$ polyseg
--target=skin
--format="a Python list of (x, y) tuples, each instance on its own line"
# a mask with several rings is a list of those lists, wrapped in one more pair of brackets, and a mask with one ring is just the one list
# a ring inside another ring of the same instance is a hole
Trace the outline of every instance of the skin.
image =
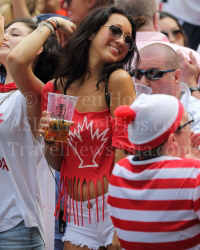
[[(147, 79), (145, 75), (142, 76), (141, 80), (135, 78), (135, 82), (145, 85), (151, 88), (152, 90), (152, 94), (165, 94), (172, 95), (178, 97), (179, 97), (180, 93), (180, 70), (178, 69), (174, 72), (169, 72), (165, 74), (164, 74), (162, 78), (157, 80), (151, 80)], [(144, 70), (155, 69), (162, 70), (166, 70), (171, 69), (166, 67), (165, 62), (166, 58), (164, 53), (159, 48), (156, 52), (152, 46), (152, 48), (148, 47), (149, 48), (145, 48), (140, 51), (141, 62), (139, 66), (139, 69)]]
[(68, 6), (69, 19), (74, 23), (77, 24), (79, 24), (88, 13), (92, 10), (93, 4), (94, 1), (88, 0), (72, 0), (70, 4), (70, 6)]
[(177, 30), (179, 30), (180, 29), (177, 23), (176, 22), (176, 21), (169, 17), (165, 17), (161, 19), (160, 20), (160, 30), (161, 32), (165, 32), (169, 33), (169, 34), (168, 38), (171, 43), (174, 43), (179, 45), (184, 46), (184, 38), (182, 34), (176, 36), (176, 37), (170, 32)]
[(61, 1), (59, 0), (43, 0), (43, 2), (40, 0), (39, 7), (40, 12), (43, 13), (55, 13), (60, 7), (60, 5)]
[[(189, 152), (190, 154), (191, 142), (191, 137), (192, 133), (190, 129), (190, 124), (188, 124), (179, 131), (181, 132), (175, 132), (169, 135), (167, 142), (164, 145), (164, 149), (162, 154), (165, 155), (173, 156), (178, 157), (185, 157)], [(184, 112), (180, 126), (181, 125), (183, 125), (187, 123), (190, 119), (189, 120), (187, 112), (185, 109)]]

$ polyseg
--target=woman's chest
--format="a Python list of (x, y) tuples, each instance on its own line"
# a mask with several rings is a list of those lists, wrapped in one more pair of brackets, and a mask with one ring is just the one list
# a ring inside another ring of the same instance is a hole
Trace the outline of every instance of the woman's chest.
[(97, 89), (96, 84), (90, 84), (92, 85), (86, 84), (85, 84), (82, 86), (78, 85), (70, 86), (66, 93), (68, 95), (77, 96), (78, 98), (76, 106), (76, 109), (81, 112), (98, 112), (103, 111), (108, 108), (108, 106), (106, 102), (105, 93), (105, 87), (102, 83), (99, 87), (99, 89)]

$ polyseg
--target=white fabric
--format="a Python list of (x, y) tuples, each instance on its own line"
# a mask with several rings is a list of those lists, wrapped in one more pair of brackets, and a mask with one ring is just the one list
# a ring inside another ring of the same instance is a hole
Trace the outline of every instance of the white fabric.
[(175, 97), (167, 95), (160, 94), (154, 95), (149, 95), (141, 94), (133, 103), (130, 108), (136, 112), (136, 116), (133, 123), (129, 124), (128, 129), (129, 140), (136, 145), (140, 145), (151, 141), (157, 138), (167, 131), (174, 123), (178, 115), (179, 107), (179, 102)]
[(184, 95), (182, 96), (180, 101), (181, 101), (183, 105), (187, 112), (191, 113), (194, 118), (194, 122), (191, 126), (191, 130), (196, 133), (200, 133), (200, 100), (195, 98), (196, 97), (191, 96), (191, 95), (190, 91), (188, 87), (185, 83), (181, 82), (180, 85), (181, 91), (184, 92)]
[[(107, 203), (108, 193), (104, 194), (104, 221), (102, 221), (103, 196), (99, 196), (98, 199), (99, 218), (99, 222), (96, 221), (96, 199), (90, 200), (90, 205), (93, 205), (90, 209), (91, 220), (92, 220), (91, 224), (88, 223), (88, 201), (82, 202), (84, 223), (83, 227), (81, 223), (81, 219), (79, 216), (80, 225), (75, 224), (74, 219), (73, 212), (71, 211), (70, 223), (68, 223), (66, 229), (65, 234), (62, 238), (62, 241), (70, 241), (73, 245), (82, 247), (86, 246), (90, 249), (97, 250), (102, 246), (106, 247), (112, 244), (112, 239), (114, 234), (114, 230), (115, 230), (109, 215)], [(74, 207), (76, 212), (76, 201), (74, 201)], [(81, 205), (81, 202), (78, 203), (79, 210)], [(72, 203), (72, 199), (70, 199), (71, 204)], [(77, 216), (76, 218), (76, 224), (77, 222)]]
[[(44, 220), (45, 240), (45, 249), (48, 250), (54, 250), (54, 237), (55, 219), (54, 215), (55, 203), (55, 181), (44, 157), (43, 156), (38, 166), (38, 171), (39, 181), (41, 186), (43, 205)], [(53, 174), (54, 174), (55, 170), (52, 170)]]
[(163, 5), (163, 6), (162, 10), (165, 11), (186, 22), (195, 25), (200, 26), (200, 1), (198, 0), (168, 0), (167, 4)]
[(197, 48), (197, 52), (200, 53), (200, 43)]
[[(42, 145), (33, 137), (28, 119), (26, 103), (25, 99), (19, 91), (15, 91), (0, 107), (0, 140), (0, 160), (2, 164), (4, 160), (4, 166), (1, 164), (0, 173), (0, 199), (1, 203), (0, 210), (0, 232), (5, 231), (12, 228), (21, 221), (24, 220), (26, 227), (38, 227), (39, 231), (44, 240), (44, 227), (42, 207), (42, 203), (41, 190), (38, 176), (39, 174), (37, 166), (41, 159), (43, 154), (43, 150), (44, 146)], [(10, 93), (0, 93), (0, 100), (1, 100)], [(5, 167), (6, 162), (7, 170)]]

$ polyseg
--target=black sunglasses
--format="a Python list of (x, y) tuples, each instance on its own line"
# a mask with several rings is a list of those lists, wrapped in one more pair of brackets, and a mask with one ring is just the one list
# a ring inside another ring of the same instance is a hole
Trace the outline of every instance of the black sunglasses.
[(114, 25), (105, 25), (100, 27), (109, 27), (108, 33), (111, 38), (114, 39), (118, 39), (123, 35), (126, 46), (128, 49), (128, 51), (131, 51), (134, 47), (134, 39), (129, 35), (125, 35), (122, 30), (118, 26)]
[(174, 30), (170, 32), (165, 31), (161, 31), (161, 33), (162, 33), (168, 37), (169, 39), (169, 34), (172, 34), (174, 38), (176, 38), (181, 35), (183, 35), (183, 31), (180, 29), (176, 30)]
[(133, 76), (137, 79), (141, 80), (142, 76), (145, 75), (147, 79), (152, 80), (154, 80), (161, 79), (165, 73), (176, 71), (176, 69), (166, 70), (162, 70), (152, 69), (144, 71), (139, 69), (132, 71), (131, 74)]
[(180, 131), (181, 129), (190, 124), (193, 124), (194, 123), (194, 119), (192, 114), (190, 113), (188, 113), (188, 116), (192, 119), (183, 125), (179, 126), (176, 130), (176, 132)]

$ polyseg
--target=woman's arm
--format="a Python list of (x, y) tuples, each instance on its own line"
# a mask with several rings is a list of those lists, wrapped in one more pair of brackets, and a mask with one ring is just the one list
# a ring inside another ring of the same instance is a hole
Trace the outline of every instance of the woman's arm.
[[(121, 105), (131, 105), (134, 101), (136, 99), (136, 95), (134, 87), (134, 84), (131, 77), (130, 76), (125, 70), (120, 69), (112, 73), (109, 79), (108, 86), (108, 90), (110, 97), (110, 113), (113, 118), (114, 116), (114, 112), (117, 107)], [(115, 148), (115, 156), (114, 163), (116, 163), (121, 159), (125, 157), (126, 157), (125, 151), (117, 148)]]
[[(37, 78), (33, 73), (32, 68), (32, 64), (37, 55), (42, 52), (43, 48), (42, 47), (44, 43), (51, 33), (50, 29), (44, 25), (42, 27), (34, 31), (20, 42), (11, 52), (7, 58), (7, 61), (9, 69), (14, 81), (17, 85), (22, 94), (26, 97), (26, 99), (28, 110), (28, 115), (30, 119), (30, 123), (33, 134), (36, 138), (38, 135), (38, 130), (39, 120), (41, 116), (41, 93), (44, 86), (44, 83)], [(59, 28), (58, 32), (59, 36), (59, 40), (64, 46), (65, 40), (67, 38), (66, 34), (72, 33), (75, 29), (75, 25), (67, 20), (58, 17), (56, 18), (59, 23)]]

